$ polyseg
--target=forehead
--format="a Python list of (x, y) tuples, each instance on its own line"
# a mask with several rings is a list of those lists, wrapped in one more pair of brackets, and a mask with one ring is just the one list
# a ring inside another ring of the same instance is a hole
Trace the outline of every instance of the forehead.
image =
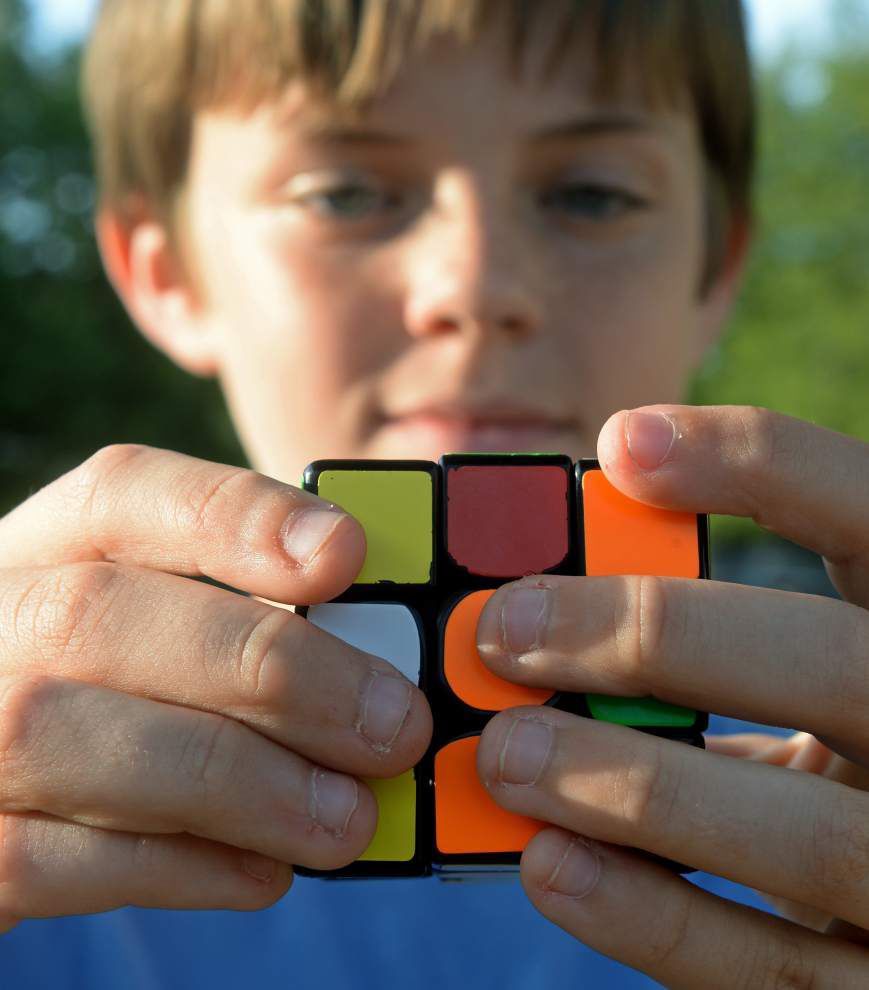
[(263, 102), (256, 111), (268, 123), (335, 144), (353, 141), (354, 130), (364, 125), (366, 134), (386, 129), (436, 143), (449, 131), (464, 130), (482, 142), (515, 132), (525, 138), (561, 129), (563, 137), (571, 136), (564, 122), (589, 116), (636, 125), (637, 132), (649, 131), (678, 142), (692, 144), (695, 130), (694, 114), (686, 88), (667, 96), (655, 92), (628, 62), (617, 74), (615, 84), (606, 90), (599, 85), (597, 60), (587, 37), (578, 37), (551, 73), (544, 71), (552, 43), (545, 23), (525, 45), (521, 64), (510, 66), (506, 41), (497, 29), (467, 45), (448, 38), (437, 38), (405, 60), (387, 88), (362, 102), (350, 104), (322, 96), (301, 81), (290, 84), (280, 97)]

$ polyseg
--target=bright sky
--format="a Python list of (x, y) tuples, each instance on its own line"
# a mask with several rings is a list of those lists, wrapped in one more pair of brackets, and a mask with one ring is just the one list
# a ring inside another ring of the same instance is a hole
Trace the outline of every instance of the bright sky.
[[(763, 57), (770, 57), (793, 34), (818, 42), (825, 34), (835, 0), (746, 0), (755, 50)], [(41, 50), (49, 49), (62, 42), (80, 37), (86, 28), (95, 6), (95, 0), (28, 0), (36, 12), (36, 47)]]

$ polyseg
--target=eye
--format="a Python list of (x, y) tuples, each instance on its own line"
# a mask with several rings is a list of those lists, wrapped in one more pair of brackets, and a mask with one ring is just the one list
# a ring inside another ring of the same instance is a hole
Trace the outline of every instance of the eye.
[(399, 202), (396, 196), (391, 196), (382, 190), (359, 183), (345, 183), (328, 188), (323, 189), (298, 197), (297, 202), (310, 205), (315, 212), (329, 219), (348, 220), (363, 219), (379, 209), (388, 209), (393, 207)]
[(563, 185), (541, 196), (541, 202), (544, 207), (562, 209), (574, 215), (594, 220), (615, 219), (631, 211), (640, 209), (647, 205), (645, 200), (621, 188), (591, 183), (576, 183)]

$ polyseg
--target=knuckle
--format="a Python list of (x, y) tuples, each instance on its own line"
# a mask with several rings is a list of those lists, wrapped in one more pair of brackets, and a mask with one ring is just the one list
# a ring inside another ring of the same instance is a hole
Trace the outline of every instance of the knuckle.
[[(192, 482), (187, 482), (185, 487), (179, 492), (176, 502), (177, 524), (182, 528), (198, 534), (212, 534), (219, 528), (227, 506), (249, 506), (255, 494), (248, 490), (253, 482), (254, 473), (242, 468), (230, 467), (215, 475), (213, 466), (201, 472), (194, 472)], [(237, 511), (233, 508), (232, 516), (237, 516)]]
[(629, 687), (652, 694), (653, 669), (663, 661), (668, 651), (662, 648), (668, 613), (668, 585), (663, 579), (653, 576), (632, 576), (623, 578), (622, 614), (617, 616), (615, 636), (620, 653), (624, 657)]
[(160, 878), (163, 872), (162, 838), (144, 833), (132, 836), (131, 849), (131, 856), (132, 876), (136, 877), (138, 882), (143, 882), (145, 886), (149, 886), (153, 881)]
[(741, 462), (743, 470), (756, 477), (766, 476), (781, 452), (781, 431), (779, 423), (780, 416), (767, 408), (756, 406), (745, 406), (740, 409), (738, 419), (739, 429), (735, 453)]
[(628, 762), (627, 769), (617, 774), (614, 786), (619, 793), (615, 795), (617, 807), (621, 808), (624, 821), (630, 829), (641, 828), (647, 831), (661, 827), (672, 830), (676, 812), (681, 776), (680, 769), (681, 763), (677, 760), (669, 762), (665, 759), (659, 741), (650, 738), (642, 753)]
[(771, 477), (796, 470), (805, 477), (811, 477), (813, 473), (811, 460), (804, 433), (793, 428), (793, 421), (783, 414), (758, 406), (741, 407), (739, 419), (739, 434), (735, 444), (734, 455), (748, 483), (743, 490), (745, 497), (751, 500), (750, 510), (753, 519), (763, 526), (766, 506), (761, 493), (765, 482)]
[(852, 725), (862, 739), (869, 738), (869, 612), (861, 606), (842, 601), (835, 603), (837, 621), (833, 623), (826, 651), (827, 656), (838, 658), (825, 672), (830, 706), (834, 707), (833, 716), (842, 723)]
[(235, 650), (235, 661), (232, 666), (236, 673), (240, 695), (260, 705), (268, 705), (286, 700), (287, 694), (288, 665), (284, 652), (278, 646), (291, 631), (291, 614), (280, 609), (265, 608), (243, 632)]
[(279, 609), (267, 609), (244, 632), (236, 650), (235, 668), (241, 695), (269, 711), (278, 710), (285, 714), (302, 692), (304, 681), (300, 671), (308, 665), (298, 659), (308, 656), (312, 647), (312, 626), (300, 617)]
[(647, 947), (648, 959), (659, 972), (665, 969), (672, 960), (677, 960), (689, 942), (692, 918), (694, 913), (695, 888), (686, 885), (680, 896), (661, 899), (660, 905), (661, 912), (654, 931), (650, 936)]
[(807, 817), (813, 823), (805, 835), (806, 848), (801, 861), (805, 864), (808, 895), (811, 903), (847, 903), (860, 906), (865, 919), (869, 920), (869, 893), (866, 889), (865, 878), (869, 864), (869, 799), (861, 792), (840, 794), (838, 786), (830, 787), (831, 793), (816, 802), (810, 815), (806, 815), (802, 809), (796, 812), (803, 822)]
[[(66, 691), (66, 683), (49, 675), (36, 674), (8, 680), (4, 688), (0, 684), (0, 794), (5, 810), (24, 810), (16, 808), (16, 782), (31, 777), (35, 751), (41, 742), (49, 737), (49, 726), (58, 717), (57, 710)], [(34, 781), (30, 779), (29, 787), (32, 792)]]
[(245, 883), (238, 893), (238, 902), (235, 910), (259, 910), (272, 906), (286, 894), (292, 885), (292, 873), (283, 883), (257, 884)]
[(31, 821), (21, 815), (13, 814), (0, 814), (0, 911), (15, 913), (25, 892), (32, 887), (36, 868), (32, 848)]
[(134, 443), (116, 443), (107, 445), (99, 449), (80, 465), (79, 470), (87, 478), (100, 481), (104, 480), (118, 469), (152, 449), (146, 445)]
[(207, 808), (218, 804), (217, 797), (230, 791), (234, 783), (243, 777), (241, 754), (241, 730), (231, 719), (210, 713), (202, 712), (197, 714), (193, 724), (182, 744), (175, 768), (176, 774), (181, 776), (185, 790), (193, 790), (199, 797), (198, 806)]
[(756, 987), (760, 990), (821, 990), (822, 985), (815, 962), (805, 953), (799, 939), (783, 936), (781, 940), (776, 940), (766, 950), (768, 956), (759, 974), (753, 974), (745, 989)]
[(46, 660), (54, 660), (60, 655), (81, 650), (102, 626), (110, 609), (119, 571), (114, 565), (105, 562), (89, 561), (64, 565), (44, 571), (20, 593), (13, 607), (11, 627), (17, 642), (24, 644)]
[(120, 443), (105, 446), (99, 449), (69, 474), (63, 489), (84, 512), (86, 517), (93, 517), (101, 507), (109, 489), (117, 473), (124, 470), (128, 465), (154, 449), (145, 445), (130, 443)]

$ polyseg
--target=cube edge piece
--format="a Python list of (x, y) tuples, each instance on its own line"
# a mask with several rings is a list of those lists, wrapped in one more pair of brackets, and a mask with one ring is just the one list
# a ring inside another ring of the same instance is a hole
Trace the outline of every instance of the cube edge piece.
[[(581, 458), (577, 461), (575, 470), (576, 502), (580, 533), (579, 537), (582, 575), (587, 576), (583, 476), (590, 470), (602, 471), (599, 459), (595, 458)], [(709, 713), (699, 709), (690, 709), (695, 712), (695, 721), (689, 726), (672, 727), (651, 725), (634, 725), (630, 727), (671, 738), (690, 740), (696, 746), (698, 737), (702, 746), (702, 733), (708, 729)], [(698, 579), (711, 579), (710, 531), (708, 513), (694, 513), (697, 523)]]
[[(412, 770), (417, 790), (414, 836), (415, 852), (411, 859), (394, 861), (357, 859), (343, 867), (325, 870), (295, 865), (294, 872), (301, 876), (330, 881), (349, 881), (369, 879), (402, 879), (431, 876), (432, 868), (428, 826), (420, 809), (427, 806), (428, 802), (420, 797), (425, 787), (426, 754)], [(373, 459), (325, 458), (310, 462), (303, 471), (301, 488), (310, 493), (319, 495), (318, 479), (321, 473), (330, 470), (392, 470), (403, 468), (410, 470), (423, 470), (431, 476), (433, 485), (432, 498), (432, 571), (429, 584), (434, 588), (437, 579), (436, 574), (438, 501), (440, 497), (440, 470), (436, 462), (417, 459), (388, 460)], [(359, 595), (365, 596), (362, 601), (348, 601), (348, 592), (320, 604), (347, 604), (375, 602), (365, 594), (375, 592), (385, 599), (394, 585), (385, 582), (379, 583), (350, 585), (351, 599)], [(296, 614), (307, 619), (309, 606), (296, 606)], [(398, 599), (390, 598), (389, 603), (408, 605)], [(421, 682), (426, 660), (421, 656)], [(421, 654), (425, 649), (424, 637), (421, 646)]]

